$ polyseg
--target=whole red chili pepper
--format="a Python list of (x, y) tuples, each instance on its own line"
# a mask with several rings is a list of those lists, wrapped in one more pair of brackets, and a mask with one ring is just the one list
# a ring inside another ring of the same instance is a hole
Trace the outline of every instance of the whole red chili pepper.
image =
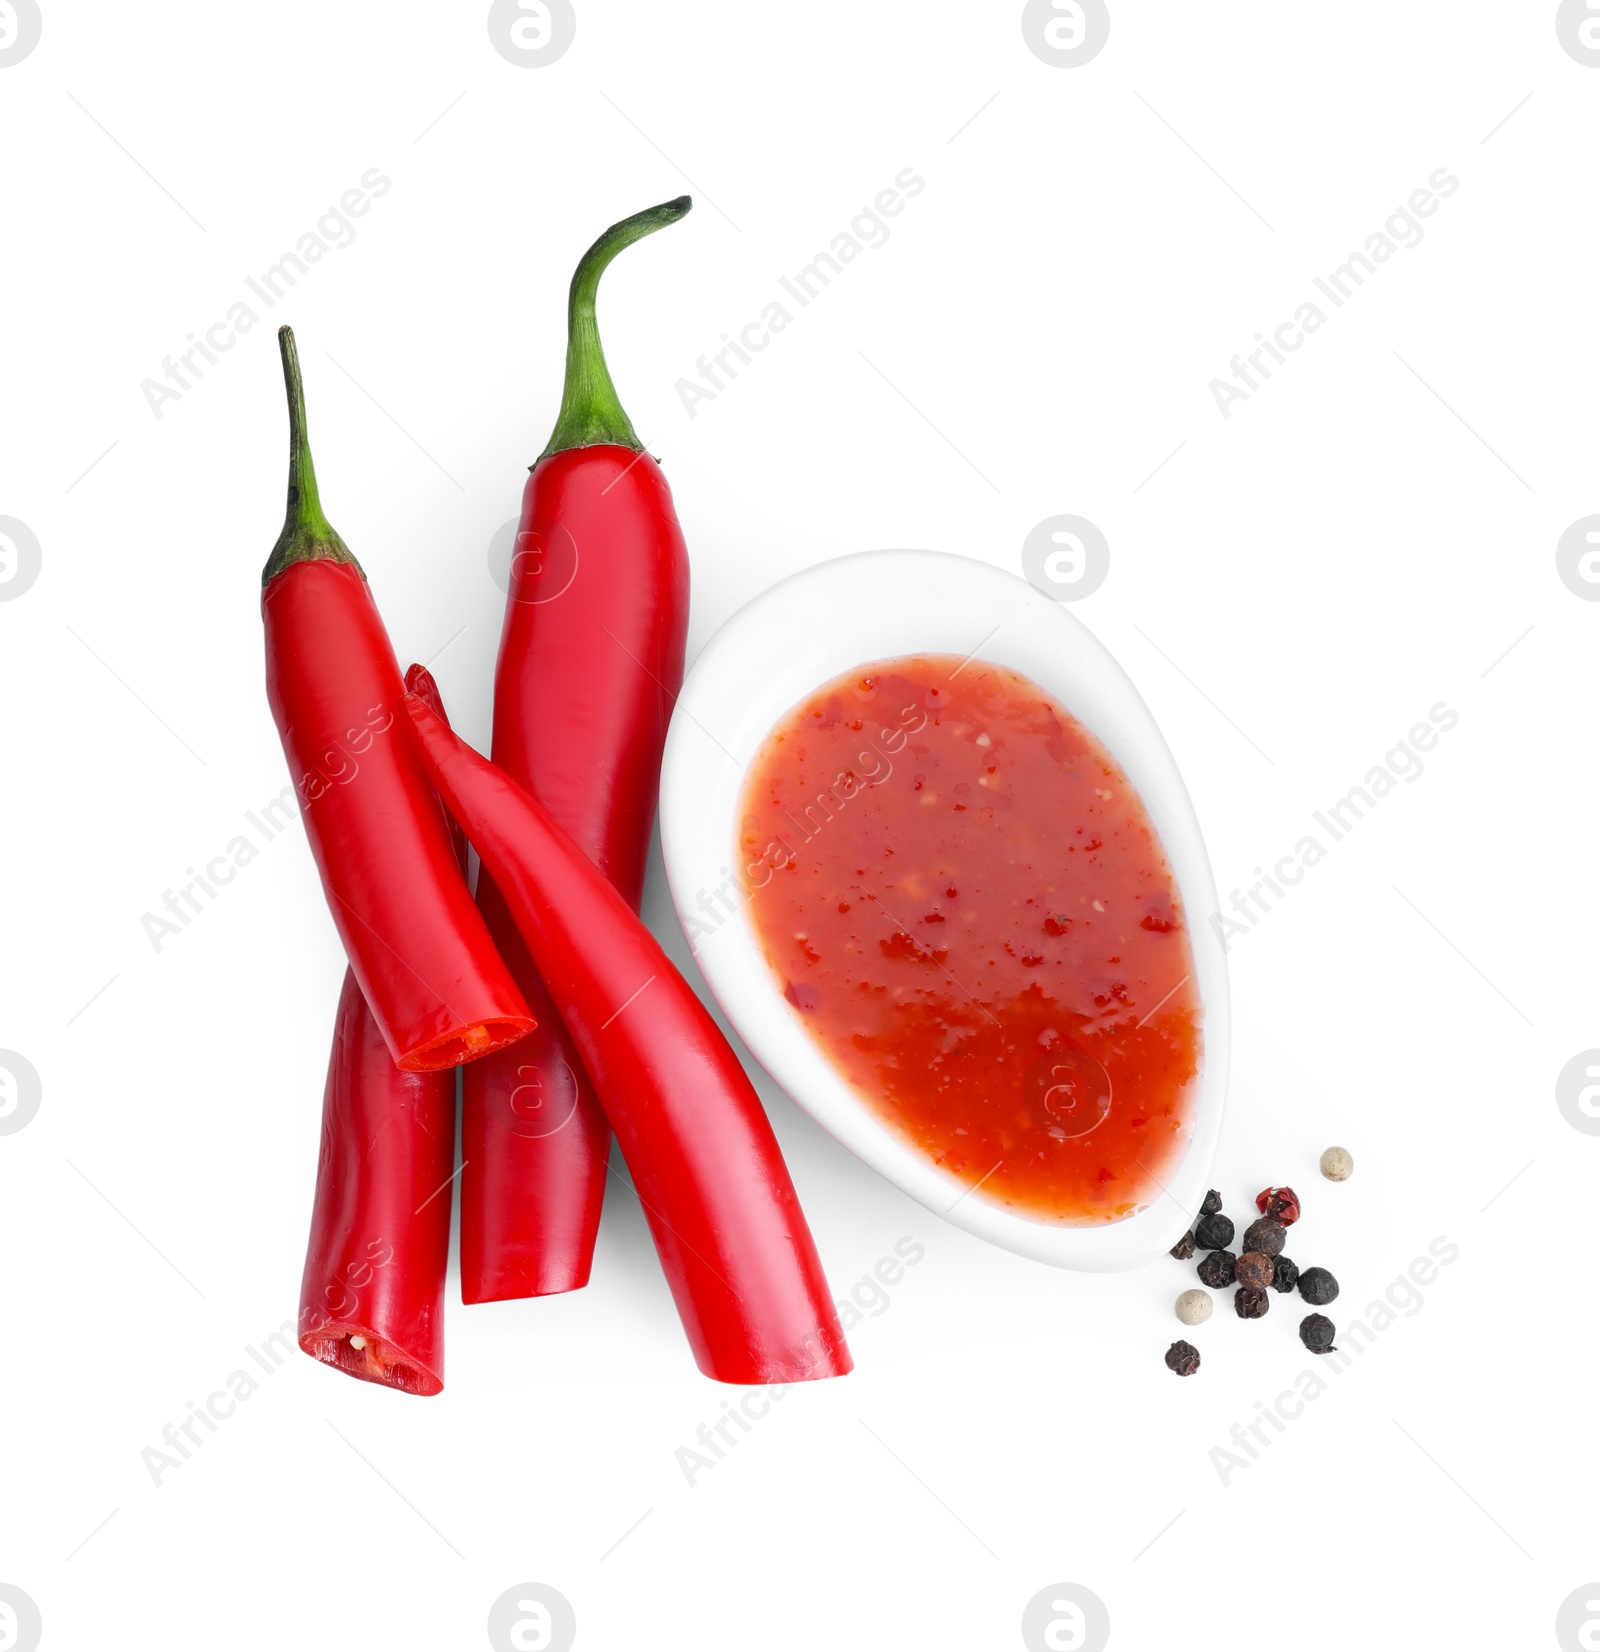
[[(300, 1300), (299, 1345), (305, 1353), (353, 1376), (421, 1395), (437, 1394), (443, 1386), (443, 1305), (449, 1248), (455, 1135), (455, 1070), (408, 1072), (395, 1065), (351, 970), (347, 969), (339, 1001), (325, 1091), (317, 1181)], [(436, 684), (424, 667), (412, 666), (405, 686), (445, 720)], [(465, 867), (465, 843), (451, 823), (458, 861)]]
[[(611, 383), (594, 316), (600, 275), (622, 248), (686, 215), (692, 203), (684, 197), (637, 214), (609, 228), (584, 255), (571, 282), (566, 380), (556, 428), (525, 487), (495, 682), (492, 758), (535, 797), (637, 911), (668, 721), (682, 680), (688, 612), (688, 558), (661, 467), (644, 451)], [(468, 1303), (570, 1291), (587, 1283), (603, 1197), (610, 1132), (592, 1086), (490, 879), (480, 878), (479, 901), (489, 929), (541, 1024), (533, 1038), (472, 1065), (464, 1072), (461, 1267), (463, 1299)]]
[(361, 568), (322, 513), (306, 432), (303, 390), (293, 334), (284, 326), (279, 333), (290, 412), (290, 471), (285, 526), (263, 573), (262, 609), (266, 635), (267, 690), (329, 907), (356, 977), (394, 1060), (410, 1071), (451, 1067), (525, 1036), (536, 1023), (497, 953), (454, 859), (447, 826), (410, 743), (393, 725), (403, 687), (391, 645)]
[(425, 765), (447, 807), (464, 827), (502, 894), (594, 1082), (630, 1170), (699, 1367), (709, 1376), (734, 1384), (788, 1382), (845, 1374), (852, 1363), (815, 1247), (774, 1135), (749, 1078), (708, 1012), (621, 895), (530, 795), (464, 743), (414, 695), (405, 701)]

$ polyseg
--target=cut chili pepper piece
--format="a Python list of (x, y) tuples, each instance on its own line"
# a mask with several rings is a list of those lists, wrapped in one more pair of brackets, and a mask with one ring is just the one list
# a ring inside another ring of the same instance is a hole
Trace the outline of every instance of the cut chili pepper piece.
[(456, 737), (418, 698), (405, 701), (425, 764), (449, 810), (459, 819), (502, 893), (591, 1076), (630, 1170), (697, 1362), (705, 1374), (734, 1384), (788, 1382), (844, 1374), (852, 1363), (816, 1250), (771, 1126), (740, 1062), (700, 1001), (620, 894), (530, 795)]
[[(595, 298), (601, 275), (619, 251), (687, 214), (691, 202), (684, 196), (613, 225), (586, 252), (571, 282), (566, 383), (555, 431), (525, 485), (495, 680), (493, 760), (536, 798), (637, 911), (667, 727), (683, 673), (689, 582), (687, 554), (662, 469), (643, 449), (614, 390), (596, 329)], [(465, 1069), (461, 1198), (461, 1288), (468, 1303), (569, 1291), (587, 1284), (603, 1200), (610, 1129), (584, 1068), (490, 877), (480, 877), (479, 904), (490, 932), (541, 1025), (533, 1037)]]
[[(443, 1385), (442, 1310), (450, 1227), (449, 1181), (454, 1163), (454, 1071), (408, 1072), (395, 1065), (352, 972), (347, 969), (338, 1007), (324, 1098), (321, 1147), (310, 1235), (301, 1288), (299, 1345), (305, 1353), (352, 1376), (422, 1395), (438, 1394)], [(446, 1190), (429, 1205), (423, 1204), (443, 1183)]]
[[(419, 1395), (436, 1395), (443, 1387), (443, 1307), (449, 1248), (455, 1133), (454, 1069), (410, 1073), (396, 1066), (350, 969), (341, 989), (325, 1090), (317, 1182), (300, 1298), (299, 1345), (305, 1353), (348, 1374)], [(445, 720), (436, 684), (424, 668), (412, 666), (405, 685)], [(451, 837), (460, 866), (466, 866), (466, 841), (452, 820)]]
[(325, 894), (353, 971), (395, 1061), (410, 1071), (448, 1068), (520, 1039), (534, 1027), (533, 1017), (494, 947), (454, 858), (444, 816), (395, 717), (404, 691), (393, 650), (361, 569), (322, 512), (307, 436), (300, 370), (292, 332), (285, 326), (279, 333), (290, 410), (290, 470), (286, 524), (263, 574), (262, 609), (266, 635), (267, 692)]

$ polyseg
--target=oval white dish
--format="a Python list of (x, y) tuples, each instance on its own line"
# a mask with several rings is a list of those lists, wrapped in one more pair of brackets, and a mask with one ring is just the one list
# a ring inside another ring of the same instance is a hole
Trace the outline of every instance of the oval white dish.
[[(784, 580), (747, 604), (710, 640), (689, 673), (672, 721), (662, 771), (660, 822), (665, 864), (675, 906), (710, 989), (756, 1057), (790, 1096), (857, 1156), (931, 1210), (984, 1239), (1048, 1264), (1085, 1271), (1113, 1271), (1142, 1265), (1170, 1249), (1197, 1212), (1213, 1165), (1224, 1110), (1229, 1025), (1225, 955), (1209, 920), (1218, 903), (1200, 828), (1177, 766), (1147, 706), (1114, 658), (1071, 613), (1024, 581), (977, 560), (927, 551), (874, 551), (825, 562)], [(1058, 701), (1108, 748), (1137, 790), (1165, 849), (1188, 921), (1203, 1019), (1201, 1076), (1188, 1147), (1175, 1173), (1150, 1205), (1123, 1220), (1097, 1226), (1066, 1226), (1028, 1218), (970, 1189), (897, 1136), (836, 1069), (783, 995), (749, 919), (734, 863), (741, 794), (748, 769), (775, 725), (815, 688), (858, 665), (926, 652), (971, 656), (1023, 673)]]

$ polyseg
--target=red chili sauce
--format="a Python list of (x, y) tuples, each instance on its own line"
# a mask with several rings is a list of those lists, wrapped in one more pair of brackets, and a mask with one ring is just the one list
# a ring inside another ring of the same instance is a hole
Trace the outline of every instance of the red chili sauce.
[(1189, 937), (1167, 860), (1140, 799), (1109, 753), (1071, 715), (1026, 678), (990, 663), (929, 654), (865, 666), (817, 690), (770, 734), (746, 781), (739, 838), (740, 866), (756, 933), (787, 998), (844, 1077), (898, 1134), (979, 1195), (1035, 1219), (1082, 1225), (1119, 1220), (1154, 1200), (1182, 1154), (1198, 1089), (1201, 1014)]

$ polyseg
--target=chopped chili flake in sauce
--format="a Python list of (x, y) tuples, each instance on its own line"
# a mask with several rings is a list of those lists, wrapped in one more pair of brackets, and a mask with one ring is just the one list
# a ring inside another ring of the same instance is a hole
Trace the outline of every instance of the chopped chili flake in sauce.
[(1036, 1219), (1079, 1225), (1115, 1221), (1154, 1201), (1182, 1155), (1198, 1088), (1202, 1020), (1187, 926), (1169, 865), (1140, 799), (1109, 753), (1071, 715), (1023, 676), (987, 663), (929, 654), (865, 666), (819, 689), (770, 734), (745, 784), (739, 862), (755, 928), (782, 992), (836, 1067), (894, 1131), (979, 1195)]

